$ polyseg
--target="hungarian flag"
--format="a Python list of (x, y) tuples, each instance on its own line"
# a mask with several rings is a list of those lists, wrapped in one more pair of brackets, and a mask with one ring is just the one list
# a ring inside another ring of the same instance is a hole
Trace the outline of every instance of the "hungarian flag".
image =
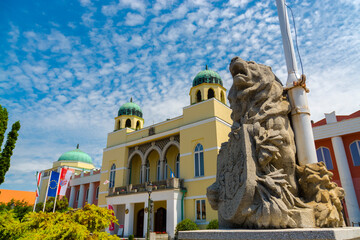
[(61, 170), (59, 184), (58, 191), (57, 195), (62, 196), (64, 196), (66, 193), (67, 188), (70, 181), (71, 175), (72, 177), (73, 172), (69, 169), (62, 168)]
[(42, 172), (38, 172), (38, 170), (36, 176), (37, 182), (36, 197), (38, 197), (40, 192), (40, 183)]
[(50, 197), (56, 197), (57, 190), (58, 186), (58, 183), (60, 175), (58, 172), (52, 171), (50, 176), (49, 183), (48, 192), (47, 196)]

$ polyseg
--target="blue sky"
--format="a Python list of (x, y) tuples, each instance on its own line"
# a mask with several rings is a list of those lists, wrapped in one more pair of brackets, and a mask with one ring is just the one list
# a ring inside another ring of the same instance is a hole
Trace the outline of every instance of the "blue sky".
[[(81, 149), (91, 155), (97, 168), (101, 166), (102, 150), (106, 144), (107, 133), (112, 131), (118, 108), (132, 97), (142, 108), (146, 126), (181, 115), (183, 107), (189, 104), (189, 92), (193, 78), (208, 64), (210, 69), (217, 71), (223, 79), (225, 88), (229, 89), (232, 83), (228, 65), (232, 57), (237, 56), (272, 66), (274, 72), (282, 81), (286, 82), (286, 69), (276, 8), (274, 0), (241, 0), (217, 1), (189, 0), (185, 1), (167, 0), (150, 1), (142, 0), (101, 1), (97, 0), (60, 0), (54, 1), (2, 0), (0, 4), (0, 104), (8, 109), (11, 123), (20, 119), (22, 128), (5, 182), (0, 188), (35, 191), (35, 171), (51, 167), (61, 154), (75, 148), (78, 142)], [(334, 111), (338, 114), (349, 114), (359, 109), (360, 97), (359, 91), (360, 47), (360, 0), (323, 0), (319, 1), (299, 0), (289, 0), (288, 3), (293, 9), (297, 26), (299, 46), (310, 93), (308, 97), (313, 120), (323, 119), (323, 113)]]

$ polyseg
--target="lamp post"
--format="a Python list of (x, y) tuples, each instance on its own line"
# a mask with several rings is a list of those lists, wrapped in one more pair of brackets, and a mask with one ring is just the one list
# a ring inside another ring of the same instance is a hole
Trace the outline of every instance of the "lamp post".
[(148, 208), (147, 225), (147, 232), (146, 239), (149, 240), (150, 238), (150, 221), (151, 205), (151, 200), (152, 186), (151, 182), (147, 185), (148, 199)]

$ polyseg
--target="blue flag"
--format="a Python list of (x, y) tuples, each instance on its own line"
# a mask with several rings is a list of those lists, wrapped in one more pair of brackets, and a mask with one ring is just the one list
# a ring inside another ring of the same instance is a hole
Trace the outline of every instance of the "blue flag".
[(51, 172), (51, 173), (49, 185), (48, 190), (48, 197), (55, 197), (57, 192), (58, 183), (59, 177), (59, 173), (54, 171)]

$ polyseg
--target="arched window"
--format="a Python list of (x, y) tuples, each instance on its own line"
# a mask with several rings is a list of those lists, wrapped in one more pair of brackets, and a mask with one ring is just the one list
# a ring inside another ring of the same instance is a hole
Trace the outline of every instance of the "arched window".
[(131, 128), (131, 120), (129, 119), (127, 119), (125, 125), (126, 126), (124, 127)]
[(210, 88), (208, 91), (208, 99), (214, 98), (214, 94), (215, 96), (214, 91), (214, 90)]
[(122, 121), (118, 120), (116, 128), (116, 130), (119, 130), (121, 127), (121, 122)]
[(176, 158), (175, 167), (175, 174), (176, 178), (180, 178), (180, 155), (178, 154)]
[(160, 175), (161, 167), (160, 168), (161, 164), (161, 161), (159, 160), (157, 164), (157, 181), (158, 181), (162, 180), (160, 179)]
[(356, 141), (350, 144), (350, 150), (354, 166), (360, 166), (360, 141), (358, 140), (356, 140)]
[(201, 144), (197, 144), (195, 148), (194, 156), (195, 172), (195, 177), (205, 176), (204, 175), (204, 159), (203, 146)]
[(114, 186), (115, 180), (116, 166), (114, 163), (111, 167), (110, 174), (110, 179), (109, 188), (113, 188)]
[(316, 150), (318, 161), (319, 162), (324, 162), (328, 170), (333, 170), (333, 166), (331, 157), (329, 149), (324, 147), (321, 147)]
[(196, 96), (197, 102), (196, 100), (197, 103), (202, 101), (201, 91), (199, 90), (198, 89)]
[(139, 130), (140, 128), (140, 121), (137, 121), (136, 126), (136, 130)]
[(223, 91), (221, 91), (221, 102), (225, 104), (225, 99)]

